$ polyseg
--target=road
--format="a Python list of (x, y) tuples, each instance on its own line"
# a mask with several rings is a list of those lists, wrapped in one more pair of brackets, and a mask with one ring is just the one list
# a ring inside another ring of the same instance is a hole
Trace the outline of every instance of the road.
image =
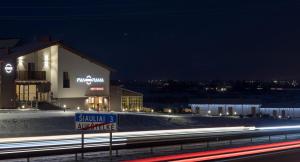
[(300, 160), (300, 149), (294, 149), (292, 150), (288, 150), (284, 151), (276, 152), (265, 154), (251, 156), (245, 157), (241, 157), (233, 159), (221, 160), (217, 162), (254, 162), (252, 161), (259, 162), (270, 162), (299, 162)]
[[(240, 126), (238, 127), (227, 127), (205, 128), (184, 129), (166, 130), (148, 131), (126, 132), (119, 132), (113, 133), (113, 146), (117, 146), (124, 149), (137, 148), (137, 144), (143, 147), (156, 146), (161, 145), (161, 146), (173, 144), (180, 144), (177, 142), (190, 142), (194, 140), (218, 140), (225, 137), (226, 138), (231, 139), (235, 137), (241, 138), (242, 135), (251, 135), (252, 138), (254, 134), (262, 133), (267, 134), (280, 130), (291, 131), (294, 129), (299, 133), (300, 126), (286, 127), (266, 127), (260, 128)], [(81, 146), (81, 134), (76, 134), (72, 135), (47, 136), (31, 137), (7, 138), (0, 138), (0, 159), (4, 159), (13, 157), (36, 156), (40, 156), (62, 154), (67, 154), (76, 153), (82, 151)], [(98, 133), (94, 134), (85, 134), (84, 147), (86, 151), (102, 151), (108, 148), (109, 144), (109, 133)]]
[[(264, 161), (274, 161), (274, 159), (281, 161), (294, 160), (298, 159), (299, 162), (299, 154), (293, 149), (297, 149), (298, 152), (300, 152), (300, 140), (293, 140), (295, 141), (278, 142), (266, 144), (262, 144), (249, 146), (244, 146), (232, 148), (228, 148), (216, 150), (210, 150), (206, 151), (196, 152), (181, 154), (177, 154), (162, 156), (146, 158), (131, 160), (125, 162), (160, 162), (164, 161), (181, 162), (189, 162), (212, 161), (253, 161), (257, 162), (257, 160)], [(284, 156), (281, 154), (286, 154), (290, 155), (290, 157), (286, 155)]]

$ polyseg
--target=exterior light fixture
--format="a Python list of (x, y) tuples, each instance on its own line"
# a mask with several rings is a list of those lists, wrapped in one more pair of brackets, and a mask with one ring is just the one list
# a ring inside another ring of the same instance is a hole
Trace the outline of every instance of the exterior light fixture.
[(78, 105), (77, 110), (80, 110), (80, 107)]
[(234, 112), (234, 115), (237, 115), (237, 112)]
[(222, 113), (220, 113), (219, 116), (222, 116)]
[(22, 105), (22, 109), (26, 108), (25, 107), (25, 105)]
[(154, 111), (154, 109), (151, 109), (152, 114)]
[(63, 108), (66, 108), (66, 105), (64, 103)]
[(208, 114), (211, 114), (211, 110), (208, 110)]
[(170, 113), (173, 111), (170, 109), (167, 111)]

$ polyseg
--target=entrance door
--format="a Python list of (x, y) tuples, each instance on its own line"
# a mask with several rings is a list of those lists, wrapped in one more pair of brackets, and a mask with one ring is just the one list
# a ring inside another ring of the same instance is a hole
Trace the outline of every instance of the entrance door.
[(95, 96), (93, 97), (89, 97), (88, 99), (89, 103), (88, 104), (89, 108), (91, 108), (97, 111), (109, 111), (108, 108), (108, 99), (105, 97), (101, 97)]
[(281, 116), (283, 117), (281, 118), (285, 118), (286, 117), (286, 113), (285, 110), (282, 110)]
[(277, 116), (277, 111), (275, 110), (273, 110), (273, 117), (276, 118)]
[(256, 115), (256, 107), (251, 107), (251, 113), (252, 115)]
[(231, 117), (233, 114), (233, 107), (228, 107), (228, 112)]
[(223, 108), (222, 107), (218, 107), (218, 115), (221, 114), (223, 115)]

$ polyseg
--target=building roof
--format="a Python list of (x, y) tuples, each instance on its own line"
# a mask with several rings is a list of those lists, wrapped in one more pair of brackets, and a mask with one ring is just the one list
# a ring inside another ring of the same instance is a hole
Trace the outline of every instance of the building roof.
[(122, 92), (122, 96), (143, 96), (143, 94), (138, 92), (137, 92), (127, 89), (121, 87)]
[(231, 99), (218, 98), (216, 99), (191, 99), (189, 102), (189, 104), (261, 104), (261, 101), (256, 99), (235, 99), (237, 98)]
[(105, 64), (104, 64), (96, 59), (93, 59), (88, 56), (89, 55), (84, 54), (73, 48), (67, 45), (61, 41), (38, 41), (34, 42), (28, 43), (18, 46), (9, 49), (9, 53), (0, 52), (0, 59), (12, 58), (16, 58), (30, 53), (44, 49), (54, 45), (58, 45), (66, 49), (79, 56), (107, 69), (111, 71), (115, 71), (114, 69), (109, 66)]
[(279, 102), (275, 103), (263, 103), (261, 107), (264, 108), (300, 108), (300, 102)]

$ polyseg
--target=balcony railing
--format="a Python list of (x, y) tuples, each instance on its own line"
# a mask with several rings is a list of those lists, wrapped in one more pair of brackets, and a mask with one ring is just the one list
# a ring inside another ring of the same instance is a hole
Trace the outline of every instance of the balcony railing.
[(17, 74), (17, 80), (46, 80), (46, 71), (18, 71)]

